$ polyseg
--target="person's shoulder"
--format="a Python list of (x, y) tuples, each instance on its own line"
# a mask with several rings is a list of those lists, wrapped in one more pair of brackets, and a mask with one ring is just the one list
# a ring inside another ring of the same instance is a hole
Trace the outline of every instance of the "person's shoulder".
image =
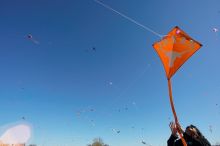
[(175, 146), (183, 146), (182, 141), (183, 140), (179, 139), (175, 141)]

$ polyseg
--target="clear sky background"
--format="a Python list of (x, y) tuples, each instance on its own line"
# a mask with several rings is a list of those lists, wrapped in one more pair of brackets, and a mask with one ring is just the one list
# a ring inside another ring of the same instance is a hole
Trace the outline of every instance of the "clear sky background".
[[(27, 122), (31, 124), (33, 129), (33, 136), (30, 142), (42, 146), (84, 146), (92, 142), (93, 138), (100, 137), (111, 146), (142, 146), (141, 139), (154, 146), (165, 146), (170, 134), (169, 123), (173, 118), (169, 102), (167, 82), (164, 69), (160, 60), (151, 44), (161, 39), (160, 38), (109, 10), (91, 0), (0, 0), (0, 97), (1, 101), (0, 112), (0, 126), (18, 122)], [(213, 32), (213, 28), (220, 28), (220, 0), (165, 0), (103, 0), (103, 2), (159, 33), (164, 34), (168, 33), (174, 26), (178, 26), (196, 40), (203, 44), (202, 48), (197, 52), (184, 64), (172, 78), (174, 102), (180, 123), (184, 128), (190, 124), (196, 125), (213, 145), (220, 140), (220, 44), (220, 32)], [(32, 35), (37, 44), (27, 38), (28, 33)], [(120, 133), (115, 132), (120, 129)]]

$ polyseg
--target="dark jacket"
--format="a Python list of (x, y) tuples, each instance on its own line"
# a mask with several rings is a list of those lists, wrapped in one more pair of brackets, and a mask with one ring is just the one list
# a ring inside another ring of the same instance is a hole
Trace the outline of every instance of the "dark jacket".
[[(184, 134), (184, 138), (187, 144), (187, 146), (211, 146), (211, 145), (205, 137), (203, 137), (198, 140), (191, 137), (186, 134)], [(167, 146), (183, 146), (181, 139), (180, 140), (177, 136), (171, 135), (167, 142)]]

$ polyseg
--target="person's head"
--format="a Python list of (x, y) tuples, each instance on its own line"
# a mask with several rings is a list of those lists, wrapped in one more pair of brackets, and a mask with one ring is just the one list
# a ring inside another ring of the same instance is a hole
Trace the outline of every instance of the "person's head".
[(189, 136), (195, 138), (197, 138), (201, 136), (201, 133), (196, 126), (192, 125), (188, 126), (187, 126), (185, 130), (185, 133)]
[(185, 138), (190, 137), (196, 140), (197, 141), (198, 141), (204, 145), (211, 146), (211, 145), (208, 140), (207, 140), (196, 126), (192, 125), (188, 126), (187, 125), (184, 135), (187, 137)]

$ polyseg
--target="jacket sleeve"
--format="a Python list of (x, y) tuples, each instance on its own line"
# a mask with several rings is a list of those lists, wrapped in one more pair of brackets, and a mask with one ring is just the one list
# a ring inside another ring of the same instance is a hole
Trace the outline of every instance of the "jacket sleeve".
[(210, 142), (204, 137), (203, 137), (201, 141), (198, 141), (202, 144), (200, 145), (207, 146), (211, 146)]
[(178, 137), (174, 135), (171, 134), (171, 135), (167, 142), (167, 146), (174, 146), (175, 140), (179, 138)]

